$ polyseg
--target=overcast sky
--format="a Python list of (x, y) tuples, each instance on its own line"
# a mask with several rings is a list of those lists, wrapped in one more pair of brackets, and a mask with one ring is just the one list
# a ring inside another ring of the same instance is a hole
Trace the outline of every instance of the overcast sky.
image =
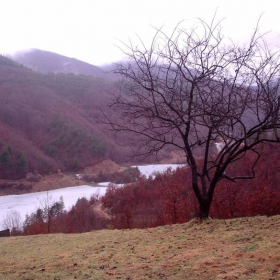
[(253, 0), (167, 0), (31, 0), (0, 0), (0, 53), (4, 54), (22, 49), (35, 48), (54, 52), (88, 62), (95, 65), (100, 65), (121, 59), (122, 54), (116, 46), (121, 41), (127, 42), (129, 38), (135, 40), (135, 34), (139, 35), (145, 42), (150, 40), (155, 31), (151, 26), (159, 27), (163, 25), (168, 30), (182, 20), (187, 20), (185, 24), (191, 23), (194, 18), (199, 17), (207, 21), (211, 20), (216, 10), (218, 19), (226, 18), (223, 22), (223, 33), (235, 40), (245, 40), (256, 25), (258, 19), (262, 13), (260, 26), (262, 31), (271, 31), (270, 38), (274, 38), (273, 43), (280, 45), (280, 0), (267, 0), (263, 1)]

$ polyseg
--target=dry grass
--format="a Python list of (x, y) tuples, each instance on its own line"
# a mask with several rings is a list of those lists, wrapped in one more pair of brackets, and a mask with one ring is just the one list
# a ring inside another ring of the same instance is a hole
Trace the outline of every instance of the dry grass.
[(106, 230), (80, 234), (63, 234), (0, 238), (0, 279), (57, 279), (155, 279), (194, 279), (198, 280), (209, 279), (260, 279), (275, 280), (280, 279), (280, 216), (247, 218), (228, 220), (211, 220), (201, 223), (195, 220), (185, 224), (168, 226), (142, 230)]

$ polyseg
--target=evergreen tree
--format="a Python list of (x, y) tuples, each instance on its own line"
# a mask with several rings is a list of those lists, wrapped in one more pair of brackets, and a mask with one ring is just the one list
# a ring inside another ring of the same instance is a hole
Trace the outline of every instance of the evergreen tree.
[(19, 153), (17, 161), (17, 166), (18, 172), (21, 174), (23, 174), (27, 173), (28, 169), (28, 165), (25, 155), (23, 153)]

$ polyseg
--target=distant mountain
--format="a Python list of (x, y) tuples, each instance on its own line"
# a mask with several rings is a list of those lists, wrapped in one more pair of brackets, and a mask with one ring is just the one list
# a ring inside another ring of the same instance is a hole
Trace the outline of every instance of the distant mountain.
[(42, 73), (72, 73), (78, 75), (86, 75), (90, 76), (97, 77), (107, 78), (106, 71), (98, 67), (82, 61), (78, 60), (74, 58), (71, 58), (51, 52), (37, 49), (29, 49), (31, 50), (22, 51), (12, 55), (8, 55), (8, 57), (17, 62), (35, 71)]

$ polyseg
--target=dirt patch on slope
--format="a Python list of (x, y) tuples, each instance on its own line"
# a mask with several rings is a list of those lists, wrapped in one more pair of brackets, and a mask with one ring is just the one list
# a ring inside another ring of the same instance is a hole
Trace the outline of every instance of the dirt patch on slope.
[(109, 159), (106, 159), (94, 165), (86, 167), (85, 169), (80, 172), (83, 174), (92, 174), (94, 175), (99, 173), (100, 172), (118, 172), (124, 170), (124, 167), (121, 166), (114, 162)]

